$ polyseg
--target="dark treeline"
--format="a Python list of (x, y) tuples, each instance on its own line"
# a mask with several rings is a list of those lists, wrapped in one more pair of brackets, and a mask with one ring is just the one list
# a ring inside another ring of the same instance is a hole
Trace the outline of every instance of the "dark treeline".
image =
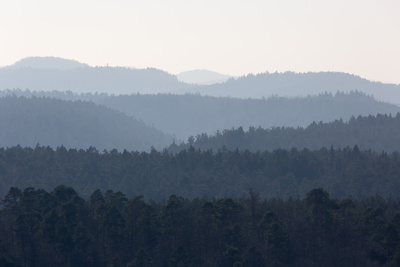
[(154, 149), (149, 153), (143, 152), (119, 152), (115, 150), (99, 152), (93, 147), (83, 150), (37, 146), (33, 148), (18, 147), (0, 148), (0, 194), (5, 194), (9, 186), (42, 188), (49, 191), (59, 184), (74, 187), (85, 197), (89, 196), (95, 189), (121, 191), (129, 197), (142, 194), (147, 198), (158, 201), (174, 194), (191, 199), (198, 197), (242, 197), (251, 188), (256, 188), (263, 198), (278, 197), (284, 198), (302, 196), (313, 188), (322, 187), (329, 191), (334, 198), (344, 198), (350, 196), (358, 198), (377, 194), (396, 197), (400, 197), (400, 156), (397, 151), (390, 154), (359, 150), (358, 146), (339, 149), (325, 148), (313, 151), (307, 149), (299, 150), (295, 149), (258, 152), (221, 150), (213, 152), (196, 150), (192, 147), (176, 154), (171, 154), (166, 151), (161, 152)]
[(235, 129), (219, 131), (214, 135), (200, 134), (195, 137), (189, 137), (187, 142), (179, 145), (174, 144), (169, 147), (169, 151), (174, 152), (186, 149), (192, 146), (203, 151), (211, 149), (215, 151), (219, 148), (224, 147), (230, 150), (238, 149), (242, 151), (247, 150), (254, 152), (259, 150), (290, 149), (294, 147), (300, 149), (307, 148), (312, 150), (332, 146), (335, 148), (357, 145), (360, 149), (366, 150), (370, 149), (379, 152), (385, 151), (391, 152), (400, 150), (400, 115), (398, 112), (396, 116), (378, 114), (377, 116), (357, 117), (352, 117), (347, 123), (342, 120), (326, 123), (313, 123), (306, 128), (280, 127), (275, 127), (267, 129), (251, 127), (245, 132), (242, 127)]
[(252, 267), (275, 266), (400, 266), (400, 201), (375, 196), (357, 200), (350, 198), (339, 200), (331, 199), (327, 191), (320, 188), (312, 190), (306, 194), (304, 199), (275, 199), (263, 200), (251, 190), (248, 195), (239, 199), (225, 198), (198, 198), (191, 200), (173, 195), (163, 202), (145, 202), (141, 196), (128, 198), (121, 192), (95, 190), (86, 201), (78, 195), (74, 189), (66, 186), (59, 186), (50, 192), (30, 187), (23, 190), (13, 186), (2, 200), (0, 215), (0, 266), (130, 266), (209, 266), (247, 266)]

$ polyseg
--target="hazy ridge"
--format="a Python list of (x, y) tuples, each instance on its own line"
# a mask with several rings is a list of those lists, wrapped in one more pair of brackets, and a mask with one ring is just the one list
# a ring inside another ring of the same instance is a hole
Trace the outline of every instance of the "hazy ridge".
[(373, 82), (354, 75), (338, 72), (318, 72), (296, 73), (292, 72), (278, 73), (267, 73), (251, 74), (234, 79), (230, 79), (225, 83), (209, 85), (191, 90), (197, 92), (203, 95), (218, 96), (226, 96), (242, 98), (260, 98), (274, 95), (285, 97), (295, 97), (300, 96), (315, 95), (326, 92), (331, 93), (335, 93), (338, 91), (344, 92), (359, 91), (373, 96), (378, 100), (390, 103), (400, 104), (400, 85), (392, 84), (386, 84), (379, 82)]
[[(329, 93), (359, 91), (373, 96), (378, 100), (396, 104), (400, 104), (400, 85), (373, 82), (354, 75), (338, 72), (319, 72), (297, 73), (292, 72), (278, 73), (267, 73), (251, 74), (236, 78), (230, 78), (225, 82), (208, 85), (198, 85), (190, 84), (179, 81), (177, 76), (168, 73), (164, 71), (152, 68), (142, 69), (137, 69), (122, 67), (91, 67), (75, 61), (58, 58), (50, 58), (33, 57), (21, 60), (12, 66), (0, 68), (0, 90), (11, 89), (28, 89), (36, 91), (71, 91), (75, 93), (86, 93), (131, 94), (135, 93), (148, 94), (168, 93), (181, 94), (189, 93), (210, 96), (217, 96), (241, 98), (267, 98), (272, 96), (289, 97), (316, 95), (327, 92)], [(206, 70), (198, 71), (196, 75), (208, 75), (212, 72)]]
[(395, 115), (390, 115), (364, 116), (352, 117), (347, 123), (342, 120), (337, 120), (327, 123), (313, 123), (306, 127), (274, 127), (267, 129), (251, 127), (246, 131), (241, 127), (235, 129), (225, 130), (213, 135), (202, 134), (189, 138), (188, 142), (180, 144), (174, 144), (169, 147), (169, 151), (175, 153), (192, 147), (205, 151), (209, 150), (216, 151), (220, 149), (234, 150), (255, 152), (260, 151), (282, 149), (306, 149), (315, 150), (325, 148), (332, 148), (334, 149), (357, 146), (360, 150), (371, 150), (377, 152), (386, 152), (391, 153), (400, 150), (400, 112)]
[(75, 101), (64, 101), (55, 99), (36, 97), (29, 98), (11, 96), (0, 98), (0, 147), (10, 147), (16, 145), (34, 147), (38, 144), (54, 147), (63, 146), (69, 148), (83, 148), (94, 147), (100, 151), (107, 149), (150, 151), (151, 147), (162, 149), (172, 142), (172, 137), (162, 132), (120, 112), (89, 102)]
[(0, 92), (0, 96), (13, 95), (29, 97), (38, 96), (70, 100), (79, 100), (90, 101), (124, 113), (158, 129), (168, 134), (175, 136), (177, 140), (186, 140), (190, 136), (196, 136), (203, 133), (212, 135), (219, 131), (241, 127), (245, 129), (252, 127), (258, 128), (285, 127), (306, 127), (314, 122), (330, 122), (339, 119), (348, 120), (353, 116), (364, 116), (380, 114), (397, 114), (400, 110), (398, 106), (377, 101), (372, 97), (359, 92), (341, 93), (332, 94), (328, 93), (313, 96), (292, 98), (274, 97), (263, 99), (243, 99), (223, 97), (213, 97), (187, 94), (183, 95), (162, 94), (152, 95), (133, 94), (129, 95), (89, 94), (75, 94), (71, 92), (36, 92), (25, 90), (6, 90)]

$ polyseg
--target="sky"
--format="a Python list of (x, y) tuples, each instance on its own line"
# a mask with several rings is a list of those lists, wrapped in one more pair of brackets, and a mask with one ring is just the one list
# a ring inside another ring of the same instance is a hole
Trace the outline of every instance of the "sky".
[(334, 71), (351, 73), (373, 81), (400, 84), (400, 0), (394, 0), (251, 0), (139, 0), (0, 0), (0, 66), (10, 65), (23, 58), (31, 56), (52, 56), (72, 59), (94, 66), (120, 66), (140, 68), (153, 67), (174, 74), (193, 69), (206, 69), (235, 76), (268, 72), (305, 72)]

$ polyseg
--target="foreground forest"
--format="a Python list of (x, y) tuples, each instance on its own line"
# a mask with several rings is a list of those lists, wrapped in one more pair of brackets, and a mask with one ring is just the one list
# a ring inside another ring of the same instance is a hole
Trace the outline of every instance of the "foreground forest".
[(338, 149), (324, 148), (313, 151), (306, 149), (299, 150), (295, 149), (287, 150), (281, 149), (259, 152), (221, 150), (217, 151), (199, 151), (192, 147), (173, 155), (165, 151), (161, 152), (154, 149), (150, 152), (119, 152), (115, 150), (99, 152), (93, 147), (83, 150), (38, 146), (31, 148), (16, 147), (0, 148), (0, 194), (5, 194), (9, 187), (14, 186), (22, 188), (31, 186), (49, 191), (61, 184), (75, 188), (82, 196), (88, 197), (95, 189), (121, 191), (129, 197), (136, 195), (144, 195), (146, 199), (160, 200), (165, 199), (174, 194), (191, 199), (198, 197), (240, 197), (247, 194), (248, 190), (252, 188), (257, 190), (262, 198), (279, 197), (284, 198), (303, 196), (313, 188), (323, 187), (330, 192), (332, 197), (343, 198), (351, 196), (357, 198), (379, 194), (384, 197), (391, 196), (396, 198), (400, 196), (400, 156), (398, 152), (388, 153), (359, 150), (357, 146)]
[(230, 266), (258, 267), (295, 266), (350, 266), (400, 266), (400, 202), (389, 198), (385, 199), (378, 196), (359, 199), (348, 198), (340, 200), (330, 198), (329, 193), (321, 188), (311, 190), (301, 199), (289, 199), (285, 201), (279, 198), (261, 199), (258, 194), (252, 191), (240, 199), (224, 198), (198, 198), (191, 200), (173, 195), (161, 202), (144, 201), (141, 196), (127, 197), (121, 192), (95, 190), (86, 201), (80, 197), (72, 187), (59, 186), (50, 192), (29, 187), (22, 190), (12, 186), (1, 202), (0, 219), (0, 266), (97, 266), (101, 267), (112, 266), (142, 267), (157, 266)]

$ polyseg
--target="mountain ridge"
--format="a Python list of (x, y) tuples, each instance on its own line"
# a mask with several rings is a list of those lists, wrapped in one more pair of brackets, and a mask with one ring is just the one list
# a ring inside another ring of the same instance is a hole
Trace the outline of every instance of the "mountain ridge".
[(269, 128), (274, 127), (306, 127), (314, 121), (330, 122), (341, 118), (346, 121), (352, 117), (360, 115), (364, 116), (380, 114), (397, 114), (400, 110), (399, 106), (378, 101), (372, 97), (360, 92), (340, 93), (333, 94), (327, 93), (314, 96), (292, 98), (276, 97), (278, 96), (262, 99), (244, 99), (224, 97), (216, 97), (188, 94), (184, 95), (162, 94), (155, 95), (147, 94), (112, 95), (104, 94), (75, 94), (71, 92), (37, 92), (17, 90), (0, 91), (0, 96), (13, 95), (31, 97), (35, 95), (68, 100), (81, 100), (90, 101), (124, 113), (130, 116), (140, 120), (161, 130), (165, 133), (175, 136), (179, 140), (186, 140), (190, 136), (194, 136), (205, 133), (211, 135), (226, 129), (255, 127)]
[[(369, 81), (356, 75), (340, 72), (317, 72), (297, 73), (293, 72), (275, 73), (264, 72), (264, 73), (244, 75), (240, 77), (230, 78), (224, 82), (209, 85), (193, 84), (186, 83), (178, 80), (178, 76), (154, 68), (138, 69), (123, 67), (87, 67), (81, 68), (58, 69), (52, 68), (0, 68), (0, 90), (9, 89), (28, 89), (36, 91), (72, 91), (76, 93), (88, 93), (131, 94), (135, 93), (146, 94), (163, 94), (170, 93), (182, 95), (188, 93), (210, 96), (260, 99), (273, 96), (288, 97), (315, 95), (323, 93), (349, 92), (357, 90), (366, 94), (372, 95), (378, 100), (400, 105), (400, 85)], [(63, 60), (57, 57), (52, 60)]]
[(23, 68), (47, 69), (60, 69), (62, 70), (78, 68), (86, 68), (90, 65), (74, 60), (57, 57), (49, 56), (47, 57), (27, 57), (22, 59), (7, 67), (12, 69)]
[(81, 101), (68, 101), (51, 98), (33, 96), (29, 98), (13, 96), (0, 97), (0, 147), (23, 146), (33, 147), (38, 144), (55, 148), (59, 146), (82, 149), (90, 147), (95, 147), (101, 150), (110, 150), (114, 149), (127, 150), (150, 151), (151, 147), (162, 149), (169, 145), (172, 141), (172, 137), (152, 127), (148, 126), (143, 122), (118, 111), (89, 102)]

